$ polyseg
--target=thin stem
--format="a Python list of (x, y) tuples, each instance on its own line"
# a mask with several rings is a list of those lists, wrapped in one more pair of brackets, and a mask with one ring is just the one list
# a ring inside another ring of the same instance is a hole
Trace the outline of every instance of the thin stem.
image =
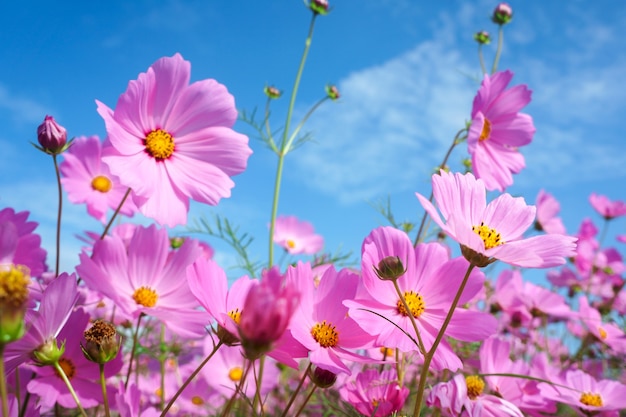
[(487, 74), (486, 66), (485, 65), (482, 50), (482, 45), (480, 42), (478, 45), (478, 52), (479, 60), (481, 68), (483, 75)]
[(497, 70), (498, 65), (502, 50), (503, 44), (503, 25), (499, 25), (497, 50), (495, 55), (491, 73), (494, 74)]
[[(30, 392), (26, 391), (26, 394), (19, 413), (19, 417), (24, 417), (26, 413), (26, 409), (28, 404), (30, 400), (31, 395)], [(29, 379), (34, 379), (37, 373), (33, 372), (31, 374), (31, 378)], [(17, 369), (16, 372), (16, 378), (18, 378), (19, 371)], [(18, 380), (17, 384), (18, 388), (20, 386)]]
[(100, 237), (100, 240), (104, 239), (113, 223), (113, 222), (120, 211), (123, 205), (128, 197), (132, 191), (133, 190), (129, 187), (125, 194), (120, 203), (113, 214), (111, 218), (107, 224)]
[(305, 399), (303, 403), (302, 403), (294, 417), (298, 417), (304, 409), (306, 405), (309, 401), (315, 392), (317, 388), (317, 385), (314, 384), (311, 390)]
[(137, 321), (137, 325), (133, 337), (133, 341), (131, 351), (131, 356), (129, 361), (127, 373), (124, 386), (126, 390), (127, 389), (132, 370), (133, 360), (134, 362), (136, 348), (137, 346), (139, 329), (141, 320), (143, 316), (143, 313), (141, 313)]
[(308, 53), (311, 43), (313, 32), (315, 19), (317, 14), (313, 13), (308, 35), (305, 41), (305, 48), (301, 60), (294, 84), (288, 109), (286, 119), (280, 151), (278, 154), (278, 160), (271, 214), (269, 236), (269, 256), (268, 267), (273, 266), (273, 260), (274, 248), (273, 239), (278, 208), (278, 204), (282, 178), (282, 174), (284, 163), (284, 159), (288, 150), (287, 146), (289, 129), (300, 81)]
[(244, 374), (237, 385), (233, 394), (226, 405), (220, 417), (225, 417), (230, 411), (233, 405), (236, 398), (242, 390), (243, 385), (251, 368), (253, 365), (254, 361), (249, 360), (246, 366), (245, 365), (245, 370)]
[[(257, 375), (256, 373), (256, 389), (253, 401), (253, 410), (256, 410), (256, 406), (261, 402), (261, 394), (262, 376), (263, 376), (265, 360), (266, 356), (264, 354), (259, 360), (259, 370)], [(261, 406), (261, 414), (264, 415), (263, 408)]]
[(57, 215), (56, 238), (56, 250), (55, 273), (55, 277), (59, 275), (60, 265), (60, 251), (61, 229), (62, 207), (62, 202), (63, 198), (62, 187), (59, 168), (57, 158), (57, 153), (52, 155), (54, 165), (57, 182), (58, 192), (58, 210)]
[(164, 417), (175, 402), (182, 393), (198, 374), (202, 369), (209, 361), (222, 345), (222, 341), (218, 341), (220, 342), (214, 346), (213, 350), (191, 374), (185, 381), (174, 395), (170, 400), (167, 405), (163, 410), (160, 417)]
[(76, 394), (71, 383), (67, 377), (67, 376), (57, 360), (53, 365), (58, 374), (62, 379), (66, 385), (72, 397), (76, 403), (79, 410), (83, 417), (87, 417), (87, 415), (81, 404), (79, 399)]
[(326, 101), (330, 99), (330, 97), (326, 96), (312, 106), (302, 119), (298, 124), (290, 136), (286, 146), (285, 147), (287, 154), (291, 149), (292, 145), (301, 129), (312, 114)]
[(105, 364), (104, 363), (100, 364), (99, 363), (100, 373), (100, 383), (102, 390), (103, 400), (104, 404), (105, 414), (106, 417), (110, 417), (110, 411), (108, 398), (106, 386), (106, 378), (104, 372), (104, 368)]
[(278, 152), (278, 150), (274, 141), (270, 126), (269, 118), (270, 116), (270, 104), (272, 100), (272, 99), (268, 97), (265, 108), (264, 122), (265, 122), (266, 131), (268, 139), (268, 143), (270, 147), (274, 152)]
[(305, 381), (312, 366), (312, 365), (309, 361), (309, 363), (300, 380), (298, 385), (295, 390), (292, 394), (288, 403), (281, 416), (282, 417), (286, 417), (289, 409), (295, 400), (295, 399), (299, 393)]
[(160, 340), (160, 347), (159, 345), (160, 353), (159, 357), (160, 373), (160, 402), (159, 407), (162, 411), (165, 406), (165, 375), (166, 371), (165, 366), (167, 356), (165, 346), (165, 325), (163, 324), (161, 325)]
[(412, 312), (408, 305), (404, 296), (397, 283), (397, 279), (392, 280), (394, 287), (407, 314), (415, 331), (418, 341), (418, 348), (421, 354), (424, 355), (426, 354), (426, 349), (421, 337), (418, 327)]
[(0, 391), (1, 405), (3, 416), (9, 416), (8, 405), (8, 395), (7, 390), (6, 375), (4, 363), (4, 356), (5, 344), (0, 342)]
[(466, 272), (462, 282), (453, 300), (452, 304), (440, 329), (435, 339), (431, 348), (425, 356), (424, 361), (420, 375), (420, 379), (417, 392), (417, 396), (413, 416), (419, 417), (421, 412), (421, 406), (423, 399), (429, 367), (438, 346), (442, 339), (455, 311), (467, 283), (472, 270), (475, 266), (474, 264), (470, 264)]

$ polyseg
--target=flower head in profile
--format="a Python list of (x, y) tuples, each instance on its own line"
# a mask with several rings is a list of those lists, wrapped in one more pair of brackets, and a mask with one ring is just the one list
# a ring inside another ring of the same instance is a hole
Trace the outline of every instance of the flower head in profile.
[[(87, 213), (103, 223), (107, 221), (106, 212), (110, 209), (115, 210), (121, 203), (127, 188), (121, 184), (118, 178), (110, 173), (108, 166), (101, 161), (103, 145), (97, 136), (83, 137), (74, 138), (72, 147), (64, 155), (64, 160), (59, 167), (63, 177), (61, 181), (68, 195), (69, 201), (75, 204), (87, 203)], [(137, 210), (132, 198), (128, 198), (121, 207), (120, 213), (127, 216), (132, 216)]]
[(300, 221), (296, 216), (280, 216), (276, 220), (274, 235), (274, 242), (281, 246), (290, 254), (314, 254), (320, 251), (323, 247), (324, 241), (322, 236), (315, 234), (313, 226), (309, 223), (304, 221)]
[(565, 258), (575, 255), (576, 237), (555, 234), (535, 236), (525, 239), (522, 234), (533, 224), (536, 210), (534, 206), (528, 206), (522, 197), (515, 198), (505, 192), (487, 205), (485, 183), (480, 179), (476, 179), (473, 174), (449, 173), (442, 171), (432, 177), (433, 194), (441, 216), (430, 201), (422, 195), (416, 194), (426, 211), (445, 233), (461, 244), (463, 255), (471, 262), (481, 267), (499, 260), (514, 266), (534, 268), (544, 268), (565, 264)]
[(178, 53), (173, 56), (159, 59), (149, 69), (130, 82), (126, 91), (120, 97), (114, 111), (97, 100), (98, 112), (104, 119), (108, 136), (112, 146), (105, 151), (103, 159), (109, 166), (112, 173), (118, 176), (124, 185), (133, 189), (135, 202), (143, 214), (169, 226), (186, 223), (190, 199), (215, 206), (221, 198), (230, 196), (230, 191), (234, 184), (230, 177), (240, 173), (246, 168), (247, 160), (252, 151), (248, 146), (248, 138), (232, 129), (237, 117), (234, 99), (223, 85), (212, 79), (206, 79), (189, 84), (191, 64)]
[(603, 217), (607, 220), (626, 215), (626, 202), (618, 200), (612, 201), (606, 196), (593, 193), (589, 196), (589, 200), (593, 208)]
[(67, 130), (56, 122), (53, 116), (46, 115), (43, 122), (38, 126), (37, 131), (38, 141), (41, 146), (36, 146), (36, 148), (50, 155), (57, 155), (68, 149), (72, 141), (67, 142)]
[(520, 112), (531, 100), (531, 91), (524, 85), (519, 85), (506, 90), (513, 76), (512, 71), (503, 71), (490, 75), (486, 73), (474, 101), (471, 115), (472, 119), (467, 140), (469, 152), (471, 156), (473, 171), (477, 178), (482, 178), (487, 189), (502, 191), (513, 183), (512, 173), (518, 174), (525, 166), (524, 156), (518, 151), (519, 147), (529, 144), (532, 140), (535, 130), (532, 119), (529, 115)]
[(543, 190), (540, 190), (536, 199), (536, 217), (535, 228), (550, 234), (554, 233), (557, 234), (566, 234), (566, 230), (561, 219), (558, 215), (560, 210), (560, 204), (551, 194), (547, 193)]

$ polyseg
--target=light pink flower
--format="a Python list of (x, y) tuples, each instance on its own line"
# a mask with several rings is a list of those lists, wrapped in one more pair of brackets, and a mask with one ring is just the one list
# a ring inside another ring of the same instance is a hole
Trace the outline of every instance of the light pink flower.
[[(122, 186), (117, 176), (111, 174), (107, 165), (103, 163), (101, 158), (103, 146), (98, 137), (94, 136), (87, 137), (81, 136), (73, 140), (72, 145), (67, 152), (63, 153), (64, 160), (59, 167), (63, 177), (61, 181), (68, 196), (69, 201), (75, 204), (87, 203), (87, 213), (103, 223), (107, 221), (107, 213), (109, 209), (116, 210), (129, 187)], [(138, 210), (129, 196), (119, 212), (130, 217)]]
[(189, 84), (191, 64), (178, 53), (173, 56), (159, 59), (146, 72), (139, 75), (137, 80), (130, 81), (126, 92), (121, 95), (114, 111), (97, 100), (98, 111), (105, 121), (108, 137), (112, 145), (102, 158), (122, 182), (136, 193), (135, 201), (143, 214), (169, 226), (186, 223), (190, 199), (215, 206), (221, 198), (228, 197), (234, 184), (230, 177), (240, 173), (246, 168), (247, 160), (252, 151), (248, 146), (248, 138), (231, 129), (238, 116), (233, 99), (224, 86), (211, 78)]
[(38, 277), (47, 269), (45, 264), (46, 252), (41, 246), (41, 237), (37, 234), (33, 233), (38, 224), (32, 221), (28, 221), (29, 212), (25, 211), (16, 213), (11, 207), (0, 210), (0, 265), (6, 264), (23, 265), (27, 267), (32, 277)]
[(531, 101), (531, 91), (524, 85), (519, 85), (506, 90), (513, 76), (512, 72), (508, 70), (491, 75), (485, 74), (480, 88), (474, 100), (471, 116), (472, 120), (467, 139), (468, 148), (472, 161), (472, 168), (477, 178), (482, 178), (488, 190), (498, 190), (502, 191), (513, 183), (512, 173), (518, 174), (525, 166), (524, 158), (517, 148), (531, 143), (535, 130), (531, 116), (518, 112)]
[(625, 215), (626, 215), (626, 202), (619, 200), (612, 201), (606, 196), (593, 193), (589, 196), (589, 200), (593, 208), (603, 217), (608, 220)]
[(560, 211), (560, 204), (552, 195), (547, 193), (543, 190), (540, 190), (536, 200), (536, 220), (535, 225), (537, 229), (550, 234), (552, 233), (559, 234), (566, 234), (566, 230), (560, 217), (557, 217)]
[(588, 300), (584, 295), (579, 298), (579, 315), (587, 330), (601, 342), (607, 345), (617, 353), (626, 353), (626, 334), (616, 324), (604, 322), (599, 311), (590, 306)]
[(502, 194), (487, 205), (485, 185), (481, 179), (477, 179), (470, 173), (464, 175), (460, 173), (453, 174), (442, 171), (432, 177), (433, 194), (442, 218), (430, 201), (418, 193), (418, 199), (427, 212), (446, 234), (461, 244), (464, 255), (481, 266), (500, 260), (511, 265), (523, 267), (542, 268), (565, 264), (565, 258), (575, 255), (576, 237), (553, 234), (536, 236), (524, 239), (523, 234), (533, 223), (535, 216), (535, 207), (527, 205), (522, 197), (515, 198), (508, 194)]
[(410, 392), (406, 386), (399, 386), (397, 382), (398, 378), (394, 369), (386, 370), (381, 373), (374, 369), (368, 369), (357, 374), (355, 381), (346, 383), (339, 391), (341, 398), (349, 403), (360, 413), (365, 416), (378, 417), (386, 417), (392, 415), (393, 413), (401, 410)]
[(312, 224), (307, 222), (298, 220), (296, 216), (281, 216), (276, 219), (273, 241), (281, 246), (290, 254), (314, 254), (320, 251), (323, 247), (324, 241), (322, 236), (315, 234)]

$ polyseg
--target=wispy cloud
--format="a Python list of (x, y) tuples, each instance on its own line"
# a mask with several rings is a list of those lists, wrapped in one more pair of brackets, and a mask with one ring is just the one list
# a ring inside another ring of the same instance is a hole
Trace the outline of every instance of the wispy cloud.
[(52, 113), (49, 108), (29, 98), (11, 91), (6, 87), (0, 83), (0, 109), (9, 112), (7, 119), (11, 120), (18, 125), (30, 123), (41, 122), (43, 115)]

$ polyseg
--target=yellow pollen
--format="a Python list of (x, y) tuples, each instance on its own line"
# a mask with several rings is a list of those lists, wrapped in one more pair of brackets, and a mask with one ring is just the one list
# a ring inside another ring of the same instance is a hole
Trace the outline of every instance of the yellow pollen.
[(239, 382), (241, 379), (243, 375), (243, 369), (240, 367), (234, 367), (229, 371), (228, 375), (230, 379), (234, 382)]
[(315, 324), (311, 330), (311, 334), (316, 341), (324, 348), (336, 346), (338, 344), (339, 334), (336, 329), (332, 324), (328, 323), (325, 320), (320, 323)]
[(374, 407), (378, 407), (379, 403), (379, 400), (375, 398), (371, 400), (373, 408)]
[(380, 351), (384, 358), (388, 358), (393, 356), (394, 352), (394, 351), (392, 348), (382, 347), (381, 346)]
[(173, 137), (167, 132), (161, 129), (157, 129), (148, 134), (145, 139), (145, 143), (146, 151), (153, 157), (158, 160), (163, 160), (169, 158), (173, 154), (175, 146)]
[(160, 398), (163, 396), (163, 392), (162, 392), (161, 388), (157, 388), (155, 391), (155, 395)]
[[(72, 361), (64, 357), (61, 357), (58, 362), (61, 368), (69, 380), (71, 380), (76, 373), (76, 368)], [(55, 368), (55, 373), (57, 377), (61, 378), (60, 374)]]
[(191, 400), (192, 404), (199, 406), (203, 405), (204, 404), (204, 400), (198, 396), (193, 396)]
[(468, 397), (473, 400), (474, 399), (483, 393), (485, 385), (484, 381), (480, 377), (475, 375), (471, 375), (466, 377), (467, 392)]
[(290, 239), (288, 239), (287, 241), (286, 239), (286, 244), (289, 249), (294, 249), (296, 246), (296, 242), (294, 240)]
[(589, 392), (583, 392), (580, 398), (580, 402), (585, 405), (598, 407), (602, 407), (603, 406), (603, 402), (601, 397), (600, 394), (591, 393)]
[(11, 309), (18, 309), (23, 307), (28, 298), (28, 286), (30, 281), (28, 268), (20, 265), (18, 266), (11, 265), (7, 270), (0, 270), (0, 307)]
[(606, 339), (608, 335), (606, 331), (603, 327), (599, 327), (598, 329), (599, 333), (601, 339), (604, 340)]
[(102, 193), (105, 193), (111, 190), (112, 186), (112, 183), (110, 179), (105, 176), (99, 176), (101, 175), (94, 177), (91, 183), (91, 185), (93, 189)]
[(479, 139), (479, 141), (483, 141), (489, 139), (491, 132), (491, 122), (486, 118), (484, 118), (484, 122), (482, 130)]
[(501, 235), (494, 229), (487, 227), (483, 222), (478, 226), (472, 226), (472, 230), (481, 237), (485, 245), (485, 249), (490, 249), (497, 246), (504, 244), (505, 242), (501, 240)]
[(228, 314), (233, 320), (236, 324), (239, 324), (240, 322), (241, 314), (241, 310), (240, 312), (238, 308), (237, 309), (230, 311)]
[[(411, 312), (411, 315), (416, 318), (420, 316), (425, 310), (425, 304), (422, 296), (412, 291), (405, 291), (403, 295), (407, 305)], [(400, 298), (397, 303), (397, 308), (399, 313), (404, 316), (408, 316), (409, 314)]]
[(132, 297), (137, 304), (147, 307), (154, 307), (157, 301), (158, 297), (157, 293), (152, 289), (146, 286), (142, 286), (135, 291)]

